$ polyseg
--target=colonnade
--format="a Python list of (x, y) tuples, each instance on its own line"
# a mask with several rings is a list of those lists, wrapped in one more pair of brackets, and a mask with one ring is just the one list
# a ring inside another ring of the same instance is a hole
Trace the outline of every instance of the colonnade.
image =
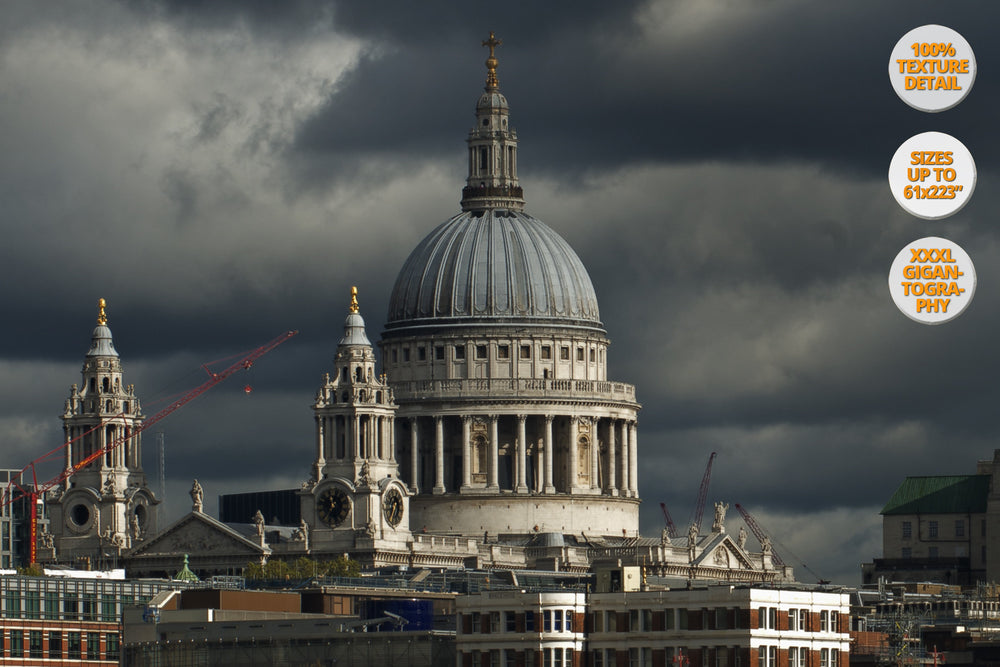
[[(104, 452), (103, 456), (99, 457), (89, 464), (87, 468), (124, 468), (137, 469), (141, 467), (140, 435), (131, 438), (132, 427), (118, 421), (108, 421), (101, 428), (90, 425), (64, 426), (66, 456), (65, 465), (67, 470), (75, 468), (79, 463), (97, 452)], [(117, 442), (119, 445), (107, 452), (107, 447)]]
[(395, 461), (394, 419), (393, 415), (361, 414), (345, 415), (316, 415), (317, 451), (317, 464), (321, 469), (325, 461), (337, 459)]
[[(407, 417), (409, 436), (409, 482), (413, 493), (428, 492), (433, 494), (498, 492), (504, 490), (519, 494), (538, 493), (602, 494), (618, 497), (638, 497), (637, 428), (635, 419), (517, 414)], [(448, 462), (460, 458), (461, 473), (450, 469)], [(433, 475), (427, 474), (422, 465), (425, 460), (433, 462)], [(432, 440), (427, 443), (421, 434), (430, 431)], [(432, 485), (424, 484), (421, 477), (433, 479)], [(509, 473), (501, 480), (501, 471)]]

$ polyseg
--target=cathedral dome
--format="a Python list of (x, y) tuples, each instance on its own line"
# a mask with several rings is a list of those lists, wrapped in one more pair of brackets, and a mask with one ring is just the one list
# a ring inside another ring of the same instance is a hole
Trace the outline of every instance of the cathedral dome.
[(592, 329), (603, 333), (595, 291), (584, 265), (568, 243), (547, 225), (523, 212), (498, 209), (462, 212), (435, 229), (412, 252), (398, 276), (391, 296), (386, 330), (461, 324), (474, 325), (512, 324), (519, 326), (534, 324)]

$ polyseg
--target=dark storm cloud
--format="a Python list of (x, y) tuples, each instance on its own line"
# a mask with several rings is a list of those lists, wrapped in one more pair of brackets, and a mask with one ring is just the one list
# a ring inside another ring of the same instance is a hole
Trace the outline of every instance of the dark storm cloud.
[[(493, 29), (502, 40), (499, 76), (520, 138), (520, 171), (530, 210), (570, 241), (591, 273), (610, 338), (609, 376), (638, 387), (643, 532), (658, 534), (663, 500), (681, 523), (690, 513), (709, 452), (719, 451), (708, 499), (743, 503), (812, 564), (817, 553), (847, 584), (857, 580), (857, 562), (879, 556), (878, 511), (905, 474), (969, 473), (1000, 439), (995, 421), (1000, 264), (993, 113), (998, 55), (991, 31), (999, 11), (992, 4), (886, 3), (559, 2), (537, 5), (373, 3), (149, 2), (64, 4), (12, 3), (0, 28), (0, 189), (3, 283), (18, 286), (6, 295), (0, 426), (16, 466), (60, 437), (58, 414), (88, 346), (99, 296), (108, 298), (110, 323), (128, 376), (152, 414), (159, 399), (203, 382), (202, 363), (250, 349), (293, 327), (302, 333), (243, 373), (165, 420), (172, 513), (184, 511), (191, 477), (201, 478), (207, 494), (298, 486), (311, 459), (312, 396), (340, 338), (349, 285), (358, 284), (370, 339), (378, 340), (395, 274), (419, 239), (456, 210), (465, 174), (465, 138), (484, 76), (482, 39)], [(909, 134), (932, 129), (952, 133), (970, 148), (979, 166), (979, 189), (966, 209), (944, 222), (917, 221), (899, 209), (885, 185), (890, 155)], [(972, 307), (954, 322), (933, 328), (914, 324), (894, 309), (885, 286), (889, 264), (903, 244), (930, 234), (950, 237), (971, 252), (980, 275)], [(893, 45), (908, 29), (930, 21), (950, 25), (971, 41), (981, 67), (974, 91), (960, 106), (942, 114), (921, 114), (900, 103), (887, 83), (886, 66)]]

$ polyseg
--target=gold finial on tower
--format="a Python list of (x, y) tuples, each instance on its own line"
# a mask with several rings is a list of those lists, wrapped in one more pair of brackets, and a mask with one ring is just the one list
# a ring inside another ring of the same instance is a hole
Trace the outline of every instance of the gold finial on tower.
[(503, 44), (502, 40), (496, 39), (493, 31), (491, 31), (488, 40), (482, 41), (482, 46), (487, 46), (489, 49), (489, 56), (486, 62), (488, 72), (486, 82), (486, 86), (487, 90), (494, 90), (498, 88), (498, 79), (496, 74), (496, 70), (498, 63), (494, 53), (495, 47)]
[(359, 313), (359, 306), (357, 298), (357, 293), (358, 291), (356, 286), (352, 286), (351, 291), (351, 296), (350, 313)]
[(99, 314), (97, 320), (97, 325), (103, 326), (107, 324), (107, 319), (105, 311), (106, 303), (105, 299), (101, 298), (98, 303), (99, 310)]

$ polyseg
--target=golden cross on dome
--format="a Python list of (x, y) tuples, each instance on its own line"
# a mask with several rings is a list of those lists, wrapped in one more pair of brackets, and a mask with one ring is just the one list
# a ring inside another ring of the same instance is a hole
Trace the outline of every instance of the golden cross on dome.
[(359, 313), (359, 305), (357, 299), (357, 295), (358, 291), (356, 286), (352, 286), (351, 291), (351, 296), (350, 313)]
[(486, 83), (487, 89), (496, 89), (498, 86), (498, 80), (496, 74), (496, 70), (498, 62), (495, 56), (495, 47), (503, 44), (502, 40), (496, 39), (494, 32), (491, 31), (488, 39), (483, 41), (481, 45), (489, 48), (489, 56), (486, 62), (488, 73)]
[(103, 326), (107, 324), (107, 319), (105, 311), (106, 303), (105, 299), (101, 298), (98, 303), (99, 309), (99, 314), (97, 320), (97, 325)]

